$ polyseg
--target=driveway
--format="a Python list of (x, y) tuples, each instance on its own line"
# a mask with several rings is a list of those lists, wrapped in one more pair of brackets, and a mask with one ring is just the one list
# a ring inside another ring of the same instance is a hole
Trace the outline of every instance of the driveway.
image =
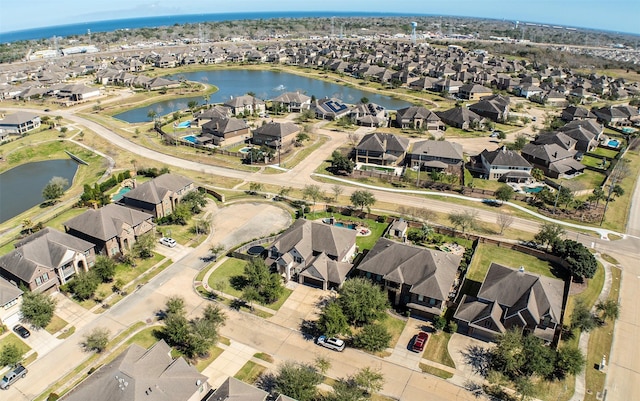
[(467, 381), (481, 382), (485, 379), (480, 373), (487, 367), (485, 363), (486, 351), (495, 345), (489, 342), (485, 342), (459, 333), (454, 333), (451, 338), (448, 344), (448, 350), (450, 355), (453, 360), (456, 367), (456, 374), (455, 378), (461, 381), (460, 385)]
[(270, 321), (278, 325), (296, 330), (300, 330), (300, 324), (305, 320), (317, 320), (319, 311), (318, 305), (323, 299), (327, 299), (331, 297), (330, 293), (319, 289), (296, 283), (288, 283), (286, 287), (293, 288), (293, 292), (273, 317), (269, 318)]
[[(419, 365), (422, 359), (423, 352), (415, 352), (409, 349), (413, 337), (421, 331), (431, 332), (431, 329), (427, 327), (427, 322), (413, 318), (409, 318), (395, 346), (392, 350), (391, 348), (392, 354), (384, 359), (388, 361), (416, 370), (420, 370)], [(425, 345), (425, 350), (428, 346), (428, 341)]]

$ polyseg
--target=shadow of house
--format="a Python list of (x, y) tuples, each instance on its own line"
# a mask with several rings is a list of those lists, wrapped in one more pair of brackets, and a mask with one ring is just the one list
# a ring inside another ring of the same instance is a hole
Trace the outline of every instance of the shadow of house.
[(94, 244), (90, 242), (69, 234), (50, 228), (46, 228), (15, 243), (15, 249), (0, 258), (0, 275), (7, 280), (25, 285), (30, 291), (41, 292), (56, 291), (59, 285), (64, 284), (80, 271), (87, 271), (95, 262)]
[(298, 219), (292, 226), (279, 236), (269, 248), (266, 263), (279, 272), (288, 281), (294, 279), (301, 283), (324, 289), (340, 288), (352, 266), (351, 262), (356, 250), (356, 230), (304, 219)]
[(420, 316), (426, 318), (432, 318), (441, 315), (445, 308), (455, 296), (454, 289), (458, 269), (462, 256), (400, 243), (381, 237), (356, 268), (358, 275), (365, 277), (382, 286), (387, 293), (391, 302), (394, 306), (405, 307), (411, 311), (412, 316)]
[(155, 226), (152, 221), (153, 215), (116, 204), (109, 204), (99, 209), (87, 211), (63, 223), (67, 233), (95, 244), (95, 253), (112, 257), (121, 254), (127, 254), (139, 236), (152, 231)]
[(519, 328), (550, 343), (556, 338), (562, 326), (561, 318), (563, 309), (566, 301), (564, 295), (565, 283), (561, 280), (525, 272), (523, 267), (518, 270), (492, 263), (488, 270), (477, 297), (464, 295), (454, 316), (459, 325), (459, 330), (463, 333), (486, 340), (493, 340), (498, 335), (512, 328)]
[(138, 185), (133, 189), (125, 194), (118, 203), (127, 207), (149, 213), (156, 218), (162, 218), (173, 212), (175, 208), (185, 195), (190, 192), (196, 190), (195, 184), (191, 179), (175, 174), (163, 174), (145, 183)]

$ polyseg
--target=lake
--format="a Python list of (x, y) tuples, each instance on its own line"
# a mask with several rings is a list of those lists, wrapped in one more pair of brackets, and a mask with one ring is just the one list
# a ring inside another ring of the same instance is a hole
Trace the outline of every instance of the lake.
[[(334, 97), (351, 104), (359, 103), (361, 98), (366, 97), (370, 101), (391, 110), (395, 110), (412, 105), (405, 101), (348, 87), (338, 84), (279, 71), (231, 70), (210, 70), (170, 75), (165, 77), (172, 80), (184, 79), (192, 81), (215, 85), (220, 89), (209, 97), (209, 103), (222, 103), (228, 100), (233, 96), (240, 96), (252, 91), (259, 99), (270, 99), (276, 97), (284, 92), (298, 91), (317, 98)], [(154, 110), (158, 115), (166, 115), (178, 110), (185, 110), (189, 101), (194, 100), (201, 104), (205, 103), (203, 97), (199, 96), (158, 102), (147, 106), (130, 110), (113, 116), (128, 123), (137, 123), (151, 121), (147, 115), (150, 110)]]
[(10, 219), (31, 208), (43, 202), (42, 191), (49, 181), (55, 176), (66, 178), (71, 184), (79, 165), (74, 161), (70, 159), (57, 159), (44, 161), (27, 163), (8, 170), (0, 174), (0, 223)]

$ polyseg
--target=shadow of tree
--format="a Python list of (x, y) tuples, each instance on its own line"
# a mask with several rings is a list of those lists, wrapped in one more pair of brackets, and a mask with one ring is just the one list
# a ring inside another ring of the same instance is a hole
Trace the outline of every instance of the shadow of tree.
[(267, 392), (272, 393), (275, 391), (275, 386), (276, 382), (275, 381), (276, 377), (274, 373), (268, 372), (270, 373), (265, 373), (260, 376), (255, 383), (256, 387), (257, 387)]
[(300, 325), (300, 331), (302, 334), (304, 339), (311, 342), (315, 338), (321, 334), (318, 329), (315, 321), (307, 320), (303, 320)]
[(474, 372), (475, 373), (486, 377), (488, 373), (490, 365), (491, 352), (487, 349), (476, 345), (472, 345), (467, 347), (465, 351), (461, 351), (461, 355), (462, 354), (466, 363), (471, 366)]
[(229, 282), (231, 286), (231, 287), (238, 291), (242, 291), (247, 284), (247, 281), (245, 277), (241, 275), (237, 275), (239, 276), (233, 276), (229, 277)]

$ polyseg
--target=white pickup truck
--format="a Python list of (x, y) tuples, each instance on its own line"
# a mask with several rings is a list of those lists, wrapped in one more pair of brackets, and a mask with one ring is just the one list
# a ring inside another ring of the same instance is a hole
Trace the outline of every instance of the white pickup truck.
[(0, 389), (6, 390), (15, 382), (19, 379), (25, 377), (28, 371), (22, 364), (18, 364), (14, 369), (10, 371), (4, 376), (0, 382)]

